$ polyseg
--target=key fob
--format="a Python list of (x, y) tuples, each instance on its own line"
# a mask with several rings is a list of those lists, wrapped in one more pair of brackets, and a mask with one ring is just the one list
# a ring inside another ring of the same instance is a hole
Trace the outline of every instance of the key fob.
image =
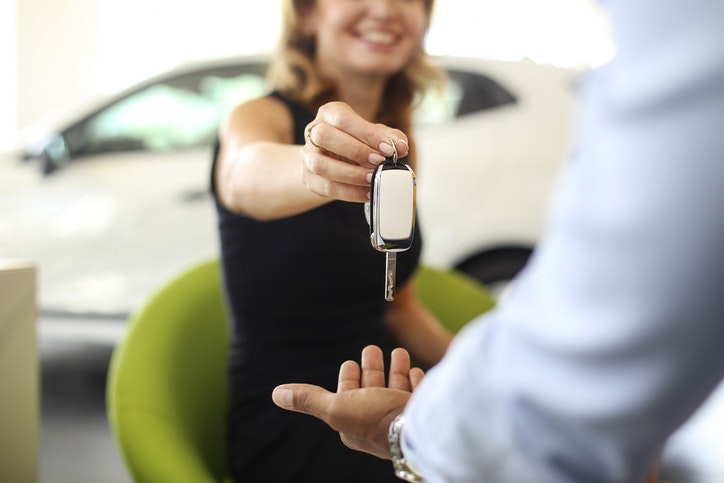
[(369, 211), (370, 238), (373, 247), (378, 251), (397, 252), (406, 250), (411, 247), (414, 235), (416, 204), (416, 178), (412, 169), (402, 160), (389, 160), (380, 164), (375, 170), (372, 178)]

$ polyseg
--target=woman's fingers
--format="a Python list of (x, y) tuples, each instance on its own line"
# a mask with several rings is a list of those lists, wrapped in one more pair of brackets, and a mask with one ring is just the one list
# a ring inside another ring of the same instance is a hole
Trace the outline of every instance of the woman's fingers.
[[(305, 186), (311, 191), (328, 198), (354, 202), (364, 202), (368, 200), (371, 176), (374, 170), (374, 165), (361, 166), (345, 159), (308, 141), (302, 150), (302, 180)], [(313, 135), (321, 128), (317, 127), (311, 131)]]
[(303, 163), (304, 167), (310, 174), (322, 177), (338, 183), (347, 184), (354, 186), (369, 186), (367, 173), (373, 173), (374, 167), (362, 167), (351, 163), (345, 159), (331, 153), (318, 149), (309, 149), (305, 146), (303, 149)]
[(382, 156), (391, 157), (396, 148), (398, 156), (403, 157), (407, 155), (409, 150), (407, 138), (401, 131), (381, 124), (372, 123), (364, 119), (346, 104), (341, 102), (332, 102), (322, 106), (318, 111), (316, 119), (307, 128), (309, 142), (317, 147), (334, 153), (361, 166), (375, 166), (382, 161)]
[[(327, 166), (320, 170), (326, 174), (318, 174), (313, 171), (316, 161), (310, 167), (305, 159), (301, 173), (302, 181), (308, 190), (327, 198), (352, 202), (368, 202), (370, 186), (367, 181), (368, 173), (370, 177), (373, 170), (366, 170), (338, 160), (333, 161), (329, 160), (321, 161), (325, 163), (336, 163), (332, 166)], [(360, 185), (360, 179), (364, 180)]]
[[(340, 159), (361, 167), (368, 168), (374, 168), (385, 160), (385, 155), (377, 149), (370, 146), (350, 133), (342, 130), (335, 126), (327, 123), (319, 122), (313, 122), (308, 139), (309, 143), (322, 152), (329, 153)], [(390, 149), (385, 150), (390, 153)]]
[(396, 152), (399, 157), (407, 156), (409, 149), (406, 136), (400, 131), (381, 124), (370, 123), (362, 118), (346, 104), (339, 102), (331, 102), (319, 108), (316, 119), (304, 128), (305, 145), (302, 151), (302, 159), (303, 163), (302, 178), (304, 185), (311, 191), (328, 198), (354, 202), (366, 202), (369, 198), (369, 187), (373, 171), (381, 163)]

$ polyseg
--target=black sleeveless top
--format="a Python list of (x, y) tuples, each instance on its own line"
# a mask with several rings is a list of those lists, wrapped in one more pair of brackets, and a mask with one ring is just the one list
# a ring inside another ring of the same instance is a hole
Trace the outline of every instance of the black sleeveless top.
[[(337, 434), (313, 418), (283, 411), (272, 404), (270, 393), (277, 384), (289, 382), (313, 383), (335, 391), (339, 364), (348, 359), (358, 360), (363, 347), (369, 344), (380, 345), (387, 355), (395, 345), (383, 319), (387, 304), (384, 298), (384, 254), (371, 246), (363, 204), (333, 201), (301, 214), (273, 221), (259, 221), (230, 212), (218, 202), (212, 174), (212, 185), (217, 207), (222, 269), (227, 300), (232, 320), (230, 373), (231, 389), (230, 432), (230, 464), (237, 481), (255, 474), (253, 481), (264, 481), (262, 472), (254, 473), (277, 460), (290, 468), (289, 481), (359, 481), (339, 479), (351, 465), (357, 467), (361, 453), (355, 453), (342, 445)], [(400, 287), (410, 278), (419, 261), (421, 242), (417, 229), (412, 248), (397, 255), (397, 283)], [(295, 144), (304, 144), (303, 130), (315, 116), (299, 104), (272, 93), (287, 106), (293, 116)], [(386, 473), (392, 474), (389, 462), (385, 462), (382, 473), (373, 477), (382, 479)], [(329, 460), (329, 451), (339, 452), (334, 463)], [(363, 466), (377, 466), (372, 456)], [(267, 481), (286, 481), (280, 474)], [(311, 480), (298, 479), (305, 473)]]

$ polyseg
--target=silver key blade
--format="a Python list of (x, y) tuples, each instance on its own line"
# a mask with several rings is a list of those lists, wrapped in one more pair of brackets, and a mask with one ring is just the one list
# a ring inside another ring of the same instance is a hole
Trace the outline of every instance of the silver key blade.
[(397, 256), (396, 252), (391, 252), (386, 252), (385, 267), (385, 301), (393, 301), (395, 297), (396, 279), (396, 260)]

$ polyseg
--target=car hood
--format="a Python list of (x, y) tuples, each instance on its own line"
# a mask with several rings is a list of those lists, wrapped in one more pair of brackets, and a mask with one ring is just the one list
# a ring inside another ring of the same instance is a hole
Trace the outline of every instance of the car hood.
[[(144, 177), (135, 178), (134, 164), (139, 164), (138, 155), (131, 154), (111, 156), (101, 162), (91, 159), (79, 161), (76, 166), (64, 168), (65, 172), (43, 177), (32, 163), (18, 163), (5, 159), (0, 166), (0, 213), (0, 256), (30, 260), (37, 265), (39, 276), (39, 303), (42, 312), (53, 314), (86, 314), (125, 317), (165, 280), (193, 262), (216, 253), (213, 206), (204, 186), (208, 177), (207, 164), (198, 162), (199, 155), (185, 157), (177, 153), (164, 159), (155, 159), (159, 169), (149, 171), (145, 163)], [(172, 171), (178, 173), (171, 189), (164, 189), (164, 182)], [(147, 236), (150, 232), (167, 234), (162, 238)]]

